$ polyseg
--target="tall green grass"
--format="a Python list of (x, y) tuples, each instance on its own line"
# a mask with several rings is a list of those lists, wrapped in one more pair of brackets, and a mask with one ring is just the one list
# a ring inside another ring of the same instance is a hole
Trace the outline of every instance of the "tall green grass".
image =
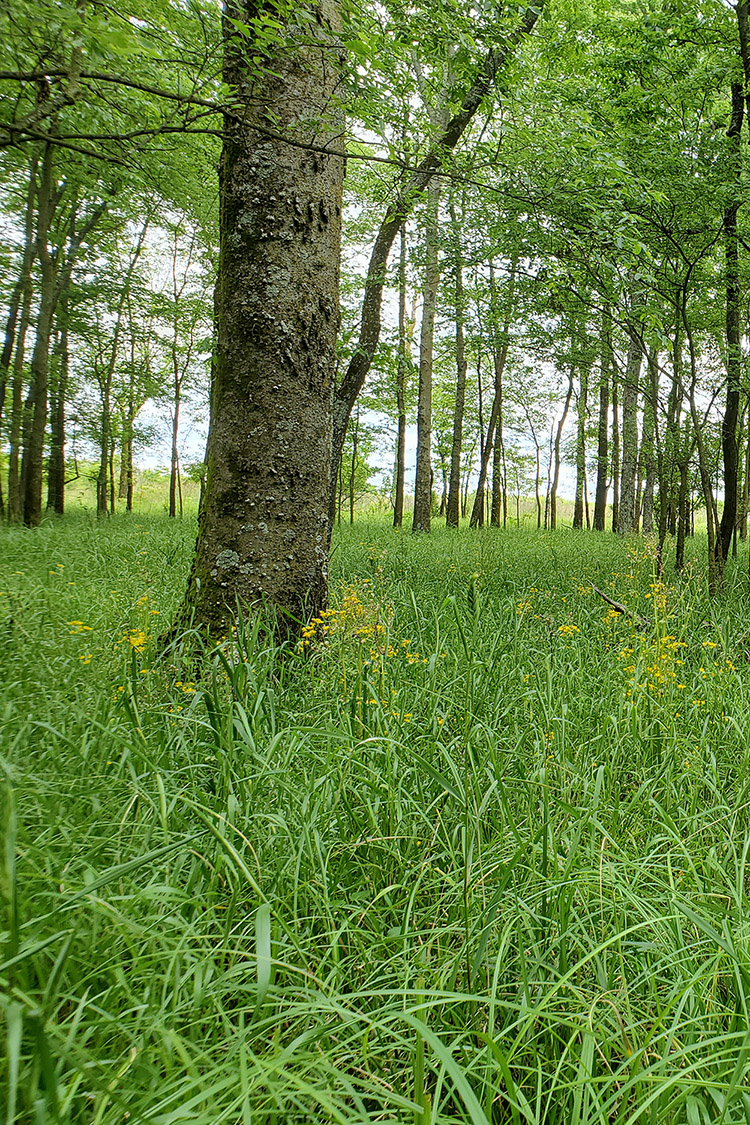
[[(649, 547), (607, 535), (487, 531), (415, 538), (366, 520), (339, 532), (333, 558), (332, 609), (282, 661), (257, 623), (244, 622), (196, 667), (175, 650), (159, 657), (157, 639), (179, 602), (196, 527), (154, 516), (97, 523), (79, 515), (34, 532), (3, 530), (0, 542), (1, 775), (2, 797), (0, 996), (4, 1017), (0, 1111), (9, 1122), (281, 1125), (288, 1122), (511, 1123), (732, 1123), (750, 1121), (750, 1025), (748, 615), (744, 573), (732, 570), (722, 602), (709, 604), (697, 561), (683, 578), (657, 581)], [(614, 612), (591, 590), (591, 582), (649, 620), (647, 627)]]

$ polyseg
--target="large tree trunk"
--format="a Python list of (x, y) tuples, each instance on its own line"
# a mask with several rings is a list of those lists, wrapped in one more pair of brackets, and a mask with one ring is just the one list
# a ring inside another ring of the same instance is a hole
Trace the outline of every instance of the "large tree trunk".
[(403, 223), (400, 230), (399, 289), (398, 352), (396, 378), (396, 394), (398, 415), (395, 469), (394, 504), (393, 527), (400, 528), (403, 522), (405, 483), (405, 460), (407, 423), (406, 408), (406, 388), (407, 370), (409, 361), (408, 346), (406, 300), (406, 227)]
[(416, 469), (412, 530), (416, 532), (429, 532), (431, 520), (432, 486), (431, 450), (433, 353), (435, 313), (440, 272), (439, 257), (439, 203), (441, 184), (440, 179), (433, 179), (429, 185), (425, 222), (425, 270), (420, 341), (419, 384), (417, 414), (417, 436)]
[(609, 306), (605, 304), (602, 315), (601, 335), (598, 431), (597, 458), (597, 477), (593, 521), (593, 530), (605, 530), (609, 464), (608, 447), (608, 430), (611, 362), (611, 315)]
[(456, 337), (456, 394), (453, 421), (451, 455), (448, 491), (446, 506), (446, 526), (455, 528), (459, 526), (460, 512), (461, 472), (461, 451), (463, 436), (467, 366), (464, 335), (465, 301), (463, 275), (463, 264), (460, 237), (460, 228), (452, 201), (450, 207), (455, 259), (455, 315)]
[[(215, 299), (216, 329), (206, 481), (194, 561), (183, 611), (183, 623), (193, 614), (199, 626), (221, 635), (242, 607), (267, 602), (280, 609), (279, 632), (297, 634), (300, 621), (319, 613), (327, 604), (332, 398), (339, 313), (339, 273), (343, 160), (305, 147), (311, 141), (318, 149), (341, 135), (344, 127), (336, 102), (341, 82), (338, 9), (332, 0), (304, 6), (312, 19), (299, 27), (291, 21), (286, 31), (300, 40), (292, 51), (287, 45), (259, 67), (247, 40), (235, 36), (232, 21), (253, 22), (255, 11), (253, 0), (232, 0), (226, 5), (224, 79), (231, 92), (236, 113), (227, 118), (220, 168), (220, 252)], [(268, 134), (286, 133), (298, 144), (291, 145)]]
[(332, 453), (334, 470), (332, 474), (330, 512), (332, 517), (335, 510), (335, 478), (345, 439), (347, 421), (370, 368), (380, 337), (382, 298), (387, 262), (393, 242), (399, 229), (444, 163), (446, 156), (458, 143), (492, 86), (499, 71), (519, 42), (533, 30), (543, 5), (528, 7), (518, 26), (505, 37), (501, 46), (491, 48), (470, 87), (459, 101), (456, 90), (446, 99), (449, 105), (459, 104), (459, 108), (433, 143), (416, 170), (404, 179), (379, 228), (369, 262), (363, 301), (359, 336), (346, 372), (334, 395)]

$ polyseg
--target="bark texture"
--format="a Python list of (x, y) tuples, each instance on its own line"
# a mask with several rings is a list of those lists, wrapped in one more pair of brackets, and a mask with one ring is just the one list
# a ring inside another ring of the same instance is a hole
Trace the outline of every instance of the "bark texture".
[(259, 77), (247, 41), (234, 34), (234, 21), (250, 23), (256, 6), (251, 0), (234, 0), (226, 5), (224, 77), (243, 113), (227, 120), (220, 169), (220, 256), (215, 300), (216, 334), (206, 478), (196, 550), (184, 616), (194, 609), (197, 625), (215, 634), (224, 632), (239, 609), (265, 601), (281, 609), (280, 630), (295, 633), (298, 621), (317, 612), (327, 604), (329, 491), (331, 474), (331, 429), (335, 344), (339, 321), (339, 271), (343, 159), (284, 143), (254, 131), (253, 124), (320, 147), (342, 132), (341, 113), (334, 107), (340, 76), (341, 54), (337, 44), (338, 10), (332, 0), (309, 5), (310, 21), (295, 44), (268, 59)]

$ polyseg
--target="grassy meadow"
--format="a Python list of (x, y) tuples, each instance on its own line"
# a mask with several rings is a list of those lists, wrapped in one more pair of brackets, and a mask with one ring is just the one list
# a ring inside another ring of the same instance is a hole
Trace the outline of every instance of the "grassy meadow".
[[(750, 1122), (750, 916), (747, 911), (750, 839), (750, 612), (744, 555), (729, 567), (725, 594), (712, 606), (704, 594), (702, 538), (690, 542), (687, 573), (657, 580), (651, 543), (588, 533), (485, 530), (416, 538), (372, 519), (339, 528), (332, 563), (332, 608), (281, 661), (257, 624), (241, 623), (219, 648), (190, 663), (179, 648), (162, 657), (157, 642), (180, 601), (195, 534), (194, 520), (170, 521), (160, 514), (97, 521), (83, 511), (34, 531), (0, 530), (0, 785), (3, 842), (0, 851), (0, 1114), (9, 1123), (252, 1125), (339, 1123), (616, 1125)], [(592, 583), (648, 620), (644, 623), (619, 614), (592, 591)]]

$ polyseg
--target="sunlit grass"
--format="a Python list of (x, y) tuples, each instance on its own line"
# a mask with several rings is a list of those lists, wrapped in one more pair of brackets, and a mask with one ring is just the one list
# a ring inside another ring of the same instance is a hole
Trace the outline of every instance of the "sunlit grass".
[[(605, 535), (516, 531), (411, 536), (366, 520), (340, 531), (333, 559), (332, 609), (281, 662), (256, 626), (244, 622), (200, 667), (158, 657), (157, 639), (179, 603), (196, 527), (154, 516), (97, 523), (81, 515), (32, 533), (3, 530), (0, 581), (3, 832), (0, 997), (6, 1021), (2, 1073), (6, 1121), (33, 1122), (363, 1122), (728, 1123), (748, 1120), (750, 941), (746, 895), (750, 805), (746, 559), (730, 572), (723, 602), (709, 604), (697, 561), (683, 578), (658, 580), (650, 546)], [(592, 591), (592, 583), (649, 621), (648, 627), (617, 613)]]

